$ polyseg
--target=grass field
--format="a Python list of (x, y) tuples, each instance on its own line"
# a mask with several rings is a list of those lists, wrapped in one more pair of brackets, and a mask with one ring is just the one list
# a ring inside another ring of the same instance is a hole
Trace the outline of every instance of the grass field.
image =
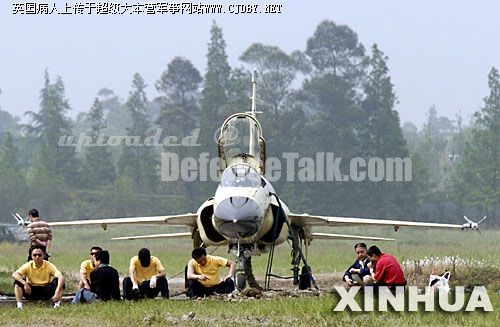
[[(397, 326), (416, 326), (420, 325), (433, 326), (498, 326), (500, 315), (497, 311), (490, 313), (477, 312), (467, 313), (445, 313), (441, 312), (411, 313), (375, 312), (369, 313), (331, 312), (335, 301), (332, 296), (307, 298), (281, 298), (269, 300), (254, 300), (242, 302), (230, 302), (219, 300), (190, 301), (156, 300), (134, 302), (104, 303), (76, 306), (64, 305), (56, 310), (38, 305), (26, 305), (22, 312), (12, 308), (0, 307), (0, 321), (3, 326), (25, 325), (44, 326), (156, 326), (164, 325), (214, 326), (249, 325), (292, 326)], [(492, 304), (495, 308), (500, 308), (500, 296), (491, 296)], [(183, 316), (190, 312), (196, 313), (192, 320), (183, 320)]]
[[(398, 242), (377, 242), (378, 246), (385, 252), (393, 254), (402, 261), (451, 256), (458, 256), (465, 266), (462, 270), (457, 268), (452, 278), (452, 285), (473, 284), (486, 285), (495, 312), (451, 313), (436, 312), (430, 313), (332, 313), (337, 298), (323, 291), (322, 296), (300, 297), (281, 297), (273, 299), (241, 300), (232, 302), (218, 299), (198, 301), (155, 300), (149, 301), (114, 303), (100, 303), (74, 307), (66, 304), (57, 310), (48, 310), (47, 304), (29, 303), (22, 312), (15, 310), (12, 302), (8, 305), (0, 305), (0, 325), (77, 326), (90, 324), (101, 326), (148, 325), (171, 325), (176, 324), (217, 326), (232, 323), (247, 325), (257, 324), (278, 325), (293, 324), (302, 326), (325, 325), (379, 324), (386, 325), (460, 325), (487, 326), (500, 324), (500, 297), (499, 293), (500, 287), (500, 231), (483, 231), (481, 235), (475, 232), (402, 229), (396, 233), (385, 229), (341, 229), (344, 233), (392, 237), (397, 238)], [(88, 258), (90, 246), (98, 245), (109, 250), (111, 254), (111, 263), (124, 277), (127, 273), (129, 259), (142, 247), (148, 247), (154, 255), (159, 257), (166, 269), (168, 278), (181, 277), (184, 267), (190, 256), (191, 240), (110, 241), (110, 237), (151, 233), (151, 228), (113, 227), (107, 231), (94, 228), (55, 228), (51, 261), (68, 277), (66, 293), (74, 292), (80, 262)], [(341, 272), (354, 261), (353, 242), (315, 240), (308, 250), (308, 261), (315, 274)], [(0, 243), (2, 254), (0, 261), (0, 293), (13, 294), (11, 274), (26, 260), (27, 244)], [(286, 243), (276, 248), (274, 260), (273, 273), (281, 275), (290, 275), (290, 248)], [(267, 253), (253, 259), (254, 271), (258, 279), (262, 279), (267, 261)], [(433, 266), (416, 271), (407, 272), (407, 276), (420, 273), (423, 277), (409, 280), (417, 281), (419, 286), (424, 286), (427, 272), (443, 267)], [(230, 258), (226, 248), (215, 249), (215, 254)], [(154, 234), (173, 230), (166, 227), (154, 228)], [(182, 320), (182, 316), (190, 312), (197, 314), (190, 320)], [(293, 288), (291, 281), (278, 286)], [(331, 285), (338, 283), (338, 279), (331, 281)]]

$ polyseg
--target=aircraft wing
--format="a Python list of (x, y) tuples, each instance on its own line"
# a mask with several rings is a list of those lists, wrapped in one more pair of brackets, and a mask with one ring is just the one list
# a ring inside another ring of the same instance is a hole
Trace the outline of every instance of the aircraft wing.
[(80, 226), (95, 225), (102, 226), (105, 230), (108, 225), (135, 224), (165, 224), (173, 226), (181, 226), (196, 227), (196, 222), (197, 216), (196, 214), (188, 213), (189, 214), (174, 215), (162, 216), (140, 217), (114, 218), (99, 219), (79, 220), (70, 221), (48, 222), (49, 226), (53, 227), (56, 226)]
[(342, 234), (337, 234), (317, 233), (311, 233), (312, 239), (330, 239), (351, 240), (362, 240), (383, 241), (396, 241), (395, 239), (389, 238), (376, 237), (368, 236), (348, 235)]
[(180, 233), (160, 234), (145, 235), (139, 236), (129, 236), (110, 238), (113, 240), (130, 240), (143, 239), (164, 238), (180, 238), (191, 237), (193, 233), (187, 232), (180, 232)]
[(417, 227), (440, 228), (453, 228), (460, 229), (464, 228), (464, 225), (456, 224), (431, 223), (421, 222), (393, 220), (366, 218), (344, 217), (324, 216), (320, 216), (305, 214), (294, 214), (290, 213), (288, 216), (292, 225), (299, 226), (393, 226), (396, 230), (401, 227)]

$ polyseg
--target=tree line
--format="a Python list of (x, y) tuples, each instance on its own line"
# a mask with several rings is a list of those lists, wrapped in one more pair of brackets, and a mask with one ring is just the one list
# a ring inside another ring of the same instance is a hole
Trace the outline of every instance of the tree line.
[[(334, 153), (335, 157), (348, 159), (340, 163), (340, 170), (349, 171), (350, 158), (412, 158), (412, 181), (317, 181), (311, 182), (278, 180), (273, 184), (292, 211), (322, 214), (422, 220), (460, 223), (463, 213), (473, 217), (489, 215), (488, 226), (498, 226), (500, 174), (498, 168), (500, 140), (500, 82), (498, 70), (493, 67), (487, 75), (489, 94), (470, 122), (464, 122), (459, 113), (454, 121), (439, 115), (436, 107), (430, 107), (422, 130), (408, 121), (402, 125), (395, 107), (397, 102), (388, 67), (388, 58), (376, 44), (367, 49), (349, 26), (323, 20), (307, 41), (304, 51), (285, 52), (277, 46), (253, 43), (241, 55), (239, 68), (228, 65), (223, 30), (214, 22), (211, 29), (204, 75), (186, 58), (179, 56), (170, 61), (154, 85), (159, 96), (150, 100), (145, 92), (149, 85), (139, 73), (133, 75), (128, 96), (124, 100), (108, 88), (100, 89), (87, 113), (82, 111), (74, 120), (67, 115), (71, 109), (62, 77), (51, 78), (46, 70), (38, 112), (26, 112), (31, 122), (22, 125), (19, 119), (0, 109), (0, 217), (8, 221), (10, 212), (25, 212), (32, 207), (38, 207), (45, 217), (63, 219), (143, 215), (156, 215), (196, 211), (198, 205), (215, 191), (217, 182), (161, 181), (161, 152), (175, 152), (180, 158), (197, 157), (204, 151), (216, 157), (215, 132), (229, 114), (249, 110), (251, 103), (251, 70), (256, 69), (258, 77), (257, 105), (267, 145), (267, 156), (281, 158), (283, 153), (296, 152), (302, 157), (315, 158), (317, 153)], [(161, 133), (161, 139), (173, 135), (180, 139), (192, 135), (196, 130), (199, 146), (83, 146), (80, 152), (73, 147), (60, 145), (61, 136), (84, 135), (95, 143), (99, 139), (104, 143), (114, 135), (145, 138)]]

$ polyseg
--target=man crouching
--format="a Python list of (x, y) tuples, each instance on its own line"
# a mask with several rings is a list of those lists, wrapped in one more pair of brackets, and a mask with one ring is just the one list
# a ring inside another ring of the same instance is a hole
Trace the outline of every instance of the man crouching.
[(354, 247), (357, 258), (353, 264), (346, 270), (343, 276), (343, 280), (346, 282), (348, 286), (353, 286), (355, 285), (360, 286), (369, 285), (373, 284), (373, 280), (371, 276), (370, 271), (368, 264), (370, 260), (367, 254), (367, 247), (365, 243), (357, 243)]
[(18, 310), (23, 308), (22, 298), (23, 296), (28, 300), (49, 300), (53, 303), (55, 308), (59, 307), (63, 292), (65, 279), (62, 273), (51, 263), (43, 259), (45, 254), (45, 248), (41, 246), (35, 246), (31, 252), (32, 260), (24, 264), (16, 271), (11, 275), (14, 279), (14, 290)]
[[(221, 257), (215, 256), (207, 255), (205, 248), (201, 247), (193, 249), (192, 254), (192, 259), (188, 262), (187, 271), (188, 297), (192, 299), (199, 297), (209, 296), (215, 293), (222, 294), (230, 294), (235, 288), (233, 278), (236, 266), (235, 262)], [(219, 275), (219, 267), (229, 267), (228, 275), (221, 282)]]

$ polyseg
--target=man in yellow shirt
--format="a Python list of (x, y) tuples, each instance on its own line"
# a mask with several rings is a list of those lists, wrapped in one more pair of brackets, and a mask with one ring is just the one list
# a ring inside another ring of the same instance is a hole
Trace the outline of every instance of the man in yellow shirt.
[(146, 248), (142, 248), (138, 253), (138, 255), (131, 258), (129, 270), (129, 277), (125, 277), (123, 281), (123, 290), (125, 299), (137, 299), (146, 297), (149, 298), (155, 298), (160, 293), (163, 298), (168, 298), (169, 294), (168, 283), (166, 277), (165, 269), (158, 258), (151, 255), (150, 250)]
[(85, 288), (90, 290), (90, 273), (96, 268), (96, 264), (95, 257), (96, 253), (102, 251), (102, 248), (97, 246), (93, 246), (90, 250), (90, 258), (89, 260), (85, 260), (81, 263), (80, 268), (79, 274), (80, 278), (78, 285), (78, 289)]
[[(215, 293), (222, 294), (228, 294), (232, 292), (235, 287), (233, 278), (236, 266), (235, 262), (226, 259), (222, 257), (207, 255), (205, 248), (202, 247), (193, 249), (192, 254), (192, 258), (188, 263), (187, 269), (188, 291), (188, 296), (192, 299), (199, 297), (209, 296)], [(219, 278), (219, 267), (229, 267), (228, 275), (222, 280)]]
[(65, 279), (62, 273), (51, 263), (43, 259), (45, 252), (45, 248), (41, 246), (37, 246), (32, 249), (32, 260), (24, 264), (16, 271), (11, 275), (14, 279), (14, 292), (19, 310), (23, 308), (22, 298), (23, 296), (28, 300), (49, 300), (54, 304), (54, 308), (59, 307), (63, 292)]

